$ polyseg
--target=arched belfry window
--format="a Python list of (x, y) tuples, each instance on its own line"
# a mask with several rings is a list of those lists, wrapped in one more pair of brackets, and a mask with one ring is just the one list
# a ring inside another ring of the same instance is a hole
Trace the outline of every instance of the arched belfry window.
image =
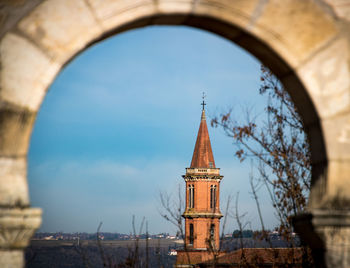
[(215, 224), (211, 224), (210, 227), (210, 240), (214, 240), (215, 238)]
[(189, 225), (189, 244), (193, 245), (194, 241), (194, 227), (192, 223)]
[(210, 208), (214, 208), (216, 207), (217, 191), (217, 186), (215, 185), (211, 185), (210, 190)]
[(194, 190), (195, 192), (194, 185), (192, 184), (190, 184), (188, 188), (188, 194), (189, 198), (188, 207), (190, 208), (194, 208)]

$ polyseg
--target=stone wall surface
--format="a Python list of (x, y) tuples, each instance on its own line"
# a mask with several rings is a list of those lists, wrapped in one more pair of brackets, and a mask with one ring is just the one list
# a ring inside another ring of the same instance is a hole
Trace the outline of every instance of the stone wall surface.
[(30, 12), (39, 4), (44, 0), (1, 0), (0, 3), (0, 38), (1, 38), (9, 31), (15, 27), (19, 20), (25, 16)]
[[(61, 68), (76, 55), (92, 44), (113, 34), (133, 28), (156, 24), (189, 25), (214, 32), (236, 43), (254, 55), (270, 68), (282, 81), (292, 97), (303, 119), (311, 144), (313, 168), (313, 182), (309, 208), (311, 215), (315, 209), (325, 211), (332, 218), (331, 210), (349, 211), (350, 207), (349, 177), (350, 173), (350, 45), (350, 0), (139, 0), (0, 0), (0, 231), (0, 267), (21, 267), (23, 263), (21, 248), (25, 247), (26, 243), (14, 243), (2, 238), (1, 233), (11, 232), (9, 217), (20, 223), (15, 229), (20, 233), (20, 229), (26, 230), (21, 237), (26, 242), (40, 223), (40, 211), (30, 208), (26, 177), (26, 154), (35, 117), (48, 88)], [(350, 267), (348, 255), (350, 249), (346, 241), (339, 246), (325, 234), (322, 238), (328, 250), (327, 261), (329, 267)], [(339, 225), (340, 233), (348, 238), (348, 227)], [(325, 233), (329, 233), (327, 228), (320, 227)], [(314, 220), (313, 225), (317, 226), (318, 222)]]

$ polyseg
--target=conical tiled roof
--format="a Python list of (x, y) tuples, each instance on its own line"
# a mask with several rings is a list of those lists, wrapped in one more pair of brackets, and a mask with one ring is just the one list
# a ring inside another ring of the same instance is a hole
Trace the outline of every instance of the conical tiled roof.
[(203, 108), (201, 119), (201, 121), (198, 133), (194, 151), (191, 163), (191, 168), (215, 168), (215, 164), (211, 146), (208, 130), (206, 122), (205, 112)]

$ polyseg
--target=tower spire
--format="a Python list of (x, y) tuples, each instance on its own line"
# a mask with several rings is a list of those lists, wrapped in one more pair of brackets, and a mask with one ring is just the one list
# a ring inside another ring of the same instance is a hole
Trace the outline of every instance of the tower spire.
[(202, 110), (201, 121), (194, 150), (190, 168), (215, 168), (215, 164), (211, 146), (208, 130), (206, 122), (205, 110), (204, 106), (207, 104), (204, 101), (205, 95), (203, 91), (202, 102)]

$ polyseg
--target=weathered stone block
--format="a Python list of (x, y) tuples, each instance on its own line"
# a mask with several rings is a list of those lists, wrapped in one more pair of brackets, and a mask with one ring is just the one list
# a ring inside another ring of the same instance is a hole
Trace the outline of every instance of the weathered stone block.
[(19, 158), (9, 158), (1, 157), (0, 160), (0, 206), (7, 207), (24, 207), (29, 205), (28, 188), (26, 176), (27, 172), (26, 159), (25, 157)]
[(350, 160), (350, 113), (340, 115), (327, 119), (323, 119), (322, 124), (323, 131), (325, 139), (328, 159), (335, 160), (339, 160), (341, 159), (346, 160)]
[(0, 252), (4, 249), (22, 249), (28, 246), (31, 237), (34, 233), (39, 227), (41, 223), (41, 217), (42, 211), (38, 208), (27, 208), (23, 209), (15, 208), (0, 208)]
[(350, 257), (349, 253), (350, 247), (350, 214), (349, 210), (335, 209), (326, 209), (313, 209), (306, 213), (294, 217), (293, 222), (294, 227), (304, 241), (312, 248), (315, 267), (350, 267)]
[(342, 113), (350, 110), (350, 67), (349, 65), (350, 57), (349, 53), (350, 47), (349, 43), (345, 38), (336, 40), (325, 49), (316, 54), (312, 59), (298, 69), (297, 72), (305, 84), (314, 102), (320, 117), (324, 118), (333, 116), (338, 113)]
[(30, 14), (20, 21), (19, 25), (19, 29), (29, 36), (36, 43), (43, 47), (50, 56), (56, 59), (60, 62), (64, 62), (80, 50), (85, 47), (87, 43), (96, 38), (102, 34), (102, 28), (96, 20), (93, 13), (83, 0), (77, 0), (73, 1), (69, 0), (50, 0), (44, 2), (34, 9)]
[(22, 250), (0, 250), (0, 267), (5, 268), (17, 268), (24, 267), (25, 262), (24, 261), (24, 255)]
[(15, 107), (10, 108), (8, 107), (1, 107), (0, 110), (0, 156), (11, 156), (9, 157), (18, 156), (25, 156), (27, 153), (31, 133), (35, 118), (35, 113), (24, 110), (15, 110)]
[(170, 14), (178, 14), (176, 13), (185, 14), (189, 14), (192, 12), (195, 5), (195, 1), (191, 0), (158, 0), (156, 4), (156, 10), (161, 13)]
[(133, 22), (138, 18), (150, 16), (155, 14), (155, 1), (151, 0), (137, 0), (133, 1), (125, 0), (87, 0), (89, 4), (92, 8), (97, 18), (100, 22), (105, 31), (112, 31), (116, 28), (128, 23)]
[(33, 9), (41, 2), (44, 0), (32, 0), (28, 1), (26, 0), (1, 0), (0, 15), (0, 39), (9, 31), (10, 31), (17, 26), (16, 25), (21, 18), (27, 14)]
[(310, 54), (318, 49), (328, 41), (338, 34), (338, 30), (334, 18), (323, 9), (321, 5), (311, 0), (296, 1), (294, 0), (272, 0), (268, 1), (262, 1), (261, 0), (250, 26), (251, 32), (262, 38), (273, 48), (283, 56), (294, 67), (310, 56)]
[(331, 8), (333, 9), (337, 16), (348, 21), (350, 21), (350, 9), (349, 0), (325, 0), (323, 1), (330, 5)]
[(325, 259), (328, 267), (350, 267), (350, 256), (349, 252), (350, 248), (350, 214), (349, 210), (339, 209), (335, 209), (325, 210), (322, 209), (318, 210), (312, 210), (312, 223), (316, 232), (323, 239), (326, 250), (326, 254)]
[(236, 1), (228, 0), (203, 0), (197, 2), (194, 7), (194, 13), (198, 15), (211, 16), (222, 19), (222, 20), (235, 25), (239, 28), (244, 29), (248, 26), (251, 20), (255, 10), (259, 1), (257, 0), (234, 0)]
[(323, 202), (322, 207), (333, 209), (337, 209), (350, 210), (350, 193), (348, 189), (350, 188), (350, 160), (330, 160), (328, 163), (327, 186), (327, 190), (326, 195)]
[(308, 205), (307, 210), (321, 208), (322, 206), (322, 202), (326, 195), (327, 189), (327, 175), (328, 177), (327, 161), (325, 160), (322, 162), (320, 162), (312, 165), (312, 175), (311, 188), (309, 196)]
[(0, 59), (1, 63), (0, 78), (0, 100), (4, 100), (17, 105), (25, 107), (31, 110), (36, 111), (41, 103), (46, 89), (51, 82), (61, 66), (49, 59), (40, 49), (24, 38), (9, 32), (1, 41), (0, 46)]

